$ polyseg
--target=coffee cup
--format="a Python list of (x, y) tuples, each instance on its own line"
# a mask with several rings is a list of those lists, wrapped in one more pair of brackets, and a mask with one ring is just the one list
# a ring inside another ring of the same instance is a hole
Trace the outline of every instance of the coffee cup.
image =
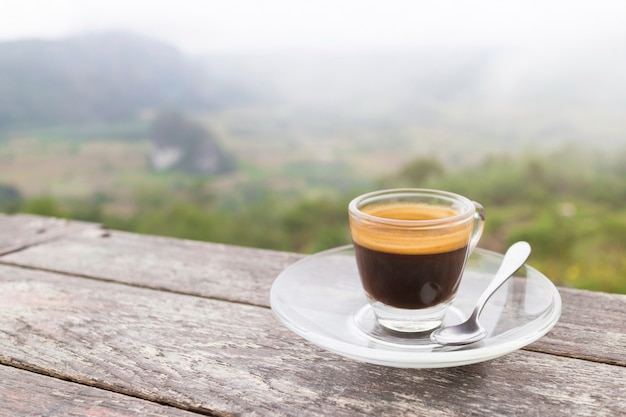
[(414, 333), (430, 331), (440, 326), (447, 310), (456, 296), (468, 256), (476, 246), (482, 234), (485, 219), (483, 206), (463, 196), (445, 191), (425, 189), (392, 189), (368, 193), (357, 197), (349, 203), (349, 219), (357, 266), (363, 289), (379, 325), (388, 330), (406, 333)]

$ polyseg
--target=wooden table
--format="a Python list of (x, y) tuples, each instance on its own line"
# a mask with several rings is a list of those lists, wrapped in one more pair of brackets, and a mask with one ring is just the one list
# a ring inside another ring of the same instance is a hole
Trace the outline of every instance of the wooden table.
[(0, 216), (0, 416), (179, 416), (210, 415), (295, 416), (318, 415), (331, 416), (466, 415), (607, 416), (626, 415), (626, 296), (560, 288), (564, 308), (560, 321), (548, 335), (526, 348), (491, 361), (455, 368), (433, 369), (399, 369), (356, 362), (318, 348), (286, 329), (272, 314), (268, 302), (271, 283), (280, 272), (303, 255), (102, 230), (98, 225), (25, 215)]

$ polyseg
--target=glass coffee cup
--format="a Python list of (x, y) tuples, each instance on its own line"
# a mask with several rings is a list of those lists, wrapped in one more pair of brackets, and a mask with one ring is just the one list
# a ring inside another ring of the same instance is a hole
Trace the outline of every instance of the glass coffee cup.
[(363, 288), (379, 325), (386, 329), (398, 332), (413, 333), (430, 331), (441, 325), (447, 310), (456, 296), (468, 256), (476, 246), (482, 234), (485, 219), (483, 206), (463, 196), (446, 191), (423, 189), (394, 189), (371, 192), (357, 197), (349, 203), (349, 220), (357, 265)]

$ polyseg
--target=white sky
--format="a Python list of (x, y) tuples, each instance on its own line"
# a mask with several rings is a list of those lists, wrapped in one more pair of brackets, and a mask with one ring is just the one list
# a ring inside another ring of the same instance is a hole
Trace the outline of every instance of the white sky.
[(597, 39), (626, 40), (626, 0), (376, 0), (105, 0), (0, 0), (0, 40), (27, 38), (57, 38), (83, 31), (119, 29), (128, 30), (168, 41), (187, 52), (200, 53), (219, 51), (258, 51), (291, 48), (358, 48), (427, 45), (571, 45)]

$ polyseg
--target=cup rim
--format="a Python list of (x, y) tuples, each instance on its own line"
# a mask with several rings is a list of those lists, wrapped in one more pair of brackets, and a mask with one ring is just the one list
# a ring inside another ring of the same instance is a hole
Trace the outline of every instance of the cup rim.
[[(451, 192), (442, 190), (422, 188), (396, 188), (388, 189), (378, 190), (359, 195), (350, 201), (348, 207), (350, 215), (361, 220), (368, 220), (373, 222), (399, 226), (411, 226), (415, 227), (422, 226), (434, 226), (453, 223), (460, 221), (466, 220), (474, 215), (476, 211), (476, 206), (474, 202), (465, 196)], [(417, 220), (393, 219), (376, 216), (366, 213), (359, 209), (358, 204), (365, 200), (384, 195), (393, 195), (396, 194), (416, 194), (427, 195), (460, 202), (465, 206), (465, 210), (454, 216), (428, 220)]]

